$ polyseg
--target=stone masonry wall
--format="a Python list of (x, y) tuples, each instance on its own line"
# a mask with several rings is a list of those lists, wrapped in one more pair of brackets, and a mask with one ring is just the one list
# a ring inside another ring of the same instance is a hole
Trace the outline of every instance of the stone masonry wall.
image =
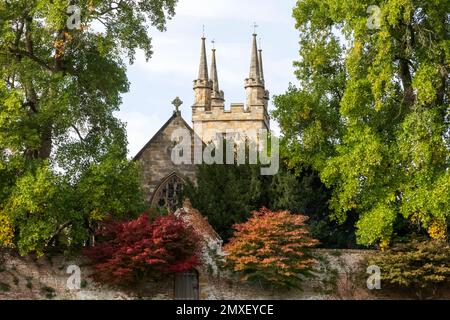
[(228, 130), (232, 130), (243, 133), (243, 132), (251, 130), (268, 129), (270, 128), (269, 117), (263, 105), (259, 106), (251, 106), (249, 111), (244, 111), (244, 104), (232, 104), (230, 110), (224, 110), (223, 107), (213, 107), (211, 111), (206, 111), (201, 107), (195, 107), (192, 114), (193, 126), (194, 131), (201, 137), (204, 142), (208, 142), (214, 140), (217, 133), (222, 133)]
[[(60, 255), (49, 258), (21, 257), (15, 253), (2, 250), (0, 254), (0, 300), (9, 299), (71, 299), (82, 300), (86, 299), (99, 300), (130, 299), (169, 300), (174, 298), (174, 276), (168, 276), (159, 281), (143, 283), (138, 294), (136, 288), (128, 290), (121, 290), (104, 286), (94, 283), (90, 277), (92, 269), (84, 258), (67, 258)], [(235, 300), (239, 299), (260, 300), (329, 300), (352, 299), (412, 299), (417, 298), (410, 292), (392, 292), (382, 286), (381, 290), (367, 290), (366, 281), (369, 276), (366, 272), (365, 258), (374, 252), (366, 250), (347, 250), (315, 249), (313, 253), (319, 262), (316, 267), (316, 277), (305, 279), (302, 284), (303, 290), (274, 290), (255, 284), (251, 284), (239, 281), (235, 276), (222, 272), (217, 275), (211, 275), (208, 270), (198, 269), (199, 273), (200, 300)], [(81, 268), (82, 286), (79, 290), (69, 290), (66, 283), (71, 275), (66, 273), (68, 266), (76, 264)], [(450, 290), (444, 290), (439, 293), (439, 299), (450, 299)]]
[(155, 136), (151, 144), (145, 148), (138, 158), (142, 180), (142, 184), (148, 201), (155, 190), (162, 180), (174, 172), (181, 177), (190, 179), (191, 181), (195, 181), (195, 165), (191, 164), (186, 164), (176, 165), (172, 162), (171, 155), (174, 144), (171, 140), (172, 133), (178, 129), (182, 129), (189, 130), (180, 116), (175, 116), (164, 129)]
[[(0, 299), (94, 299), (98, 300), (123, 299), (138, 299), (138, 294), (132, 290), (121, 290), (110, 288), (94, 283), (90, 277), (92, 268), (84, 258), (67, 258), (60, 255), (49, 258), (45, 257), (37, 258), (31, 256), (21, 257), (17, 254), (10, 251), (2, 251), (0, 259)], [(361, 268), (360, 264), (370, 252), (358, 250), (320, 250), (314, 250), (319, 261), (317, 277), (305, 280), (303, 284), (303, 291), (297, 290), (284, 291), (267, 289), (258, 285), (241, 282), (235, 277), (223, 272), (216, 275), (209, 274), (206, 270), (199, 270), (200, 299), (250, 299), (254, 300), (265, 299), (287, 299), (291, 300), (304, 299), (372, 299), (377, 298), (365, 285), (366, 278), (359, 278)], [(174, 299), (174, 280), (171, 275), (161, 281), (145, 283), (140, 290), (144, 299)], [(78, 265), (81, 270), (82, 287), (78, 290), (69, 290), (66, 284), (71, 274), (67, 274), (67, 268), (71, 265)]]

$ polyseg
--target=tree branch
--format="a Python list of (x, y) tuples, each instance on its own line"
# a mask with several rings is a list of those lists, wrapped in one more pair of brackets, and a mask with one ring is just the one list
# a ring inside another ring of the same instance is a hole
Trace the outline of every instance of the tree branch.
[(21, 21), (17, 23), (19, 24), (20, 22), (20, 26), (18, 26), (18, 28), (16, 32), (16, 35), (14, 43), (14, 47), (17, 48), (19, 47), (21, 37), (22, 37), (24, 27), (24, 23), (25, 22)]
[(10, 53), (19, 57), (27, 57), (40, 65), (48, 70), (52, 72), (56, 71), (43, 60), (33, 54), (28, 52), (28, 51), (18, 49), (10, 48), (9, 49)]
[(46, 245), (47, 247), (51, 245), (55, 240), (59, 233), (69, 226), (72, 225), (73, 222), (72, 221), (68, 221), (66, 222), (58, 227), (58, 228), (48, 241), (47, 241)]
[(120, 2), (113, 2), (111, 3), (116, 5), (118, 6), (114, 7), (111, 6), (103, 11), (99, 12), (97, 11), (93, 11), (93, 13), (97, 16), (95, 17), (100, 17), (115, 10), (117, 10), (121, 8), (123, 4), (123, 0), (118, 1)]
[(29, 54), (34, 55), (34, 47), (32, 37), (32, 32), (31, 28), (32, 22), (32, 17), (27, 17), (26, 21), (25, 36), (27, 52), (28, 50)]
[(25, 107), (30, 107), (31, 110), (35, 113), (37, 113), (37, 110), (35, 105), (34, 102), (30, 101), (27, 101), (23, 103), (22, 106)]
[(77, 127), (75, 125), (71, 125), (72, 128), (74, 129), (81, 141), (82, 142), (84, 142), (85, 141)]

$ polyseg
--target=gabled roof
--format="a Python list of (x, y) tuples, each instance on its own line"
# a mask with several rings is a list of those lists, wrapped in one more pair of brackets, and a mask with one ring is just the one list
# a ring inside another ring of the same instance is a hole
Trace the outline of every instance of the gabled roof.
[(208, 221), (206, 217), (201, 214), (197, 209), (193, 208), (192, 204), (188, 198), (184, 199), (182, 208), (179, 208), (174, 214), (179, 217), (183, 219), (193, 227), (197, 232), (197, 233), (203, 237), (208, 237), (211, 241), (223, 242), (220, 236), (214, 229)]
[(174, 111), (173, 114), (168, 120), (158, 131), (144, 146), (136, 155), (133, 159), (133, 161), (138, 161), (141, 156), (148, 146), (150, 146), (155, 139), (164, 131), (171, 122), (177, 118), (180, 118), (185, 126), (188, 128), (191, 133), (194, 133), (193, 129), (190, 126), (184, 119), (181, 115), (181, 112)]

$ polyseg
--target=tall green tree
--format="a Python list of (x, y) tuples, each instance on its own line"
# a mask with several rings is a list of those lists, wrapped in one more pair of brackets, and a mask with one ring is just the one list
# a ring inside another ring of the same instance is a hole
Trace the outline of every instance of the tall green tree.
[(226, 242), (233, 234), (233, 225), (245, 222), (249, 219), (252, 211), (265, 207), (275, 210), (287, 210), (295, 214), (306, 214), (309, 218), (308, 223), (312, 236), (318, 239), (324, 247), (338, 247), (342, 248), (355, 247), (354, 230), (351, 220), (342, 226), (329, 219), (330, 213), (327, 207), (331, 194), (314, 172), (304, 172), (298, 177), (284, 167), (274, 176), (261, 176), (259, 165), (224, 165), (216, 164), (212, 165), (202, 164), (197, 167), (197, 185), (188, 184), (185, 194), (190, 199), (194, 207), (198, 209), (207, 217), (209, 222)]
[(82, 241), (91, 223), (102, 219), (108, 214), (117, 214), (135, 210), (141, 200), (136, 167), (126, 160), (127, 142), (124, 126), (113, 114), (121, 105), (121, 95), (129, 89), (125, 63), (127, 59), (132, 63), (137, 50), (143, 50), (148, 60), (152, 54), (151, 38), (148, 31), (152, 27), (163, 32), (167, 20), (173, 16), (177, 0), (141, 0), (137, 1), (87, 0), (70, 1), (64, 0), (0, 0), (0, 221), (4, 222), (0, 232), (0, 244), (17, 244), (23, 252), (34, 251), (42, 252), (45, 247), (54, 243), (57, 235), (64, 235), (72, 242)]
[(247, 220), (250, 216), (250, 212), (259, 207), (263, 193), (261, 181), (259, 178), (259, 166), (255, 165), (240, 165), (202, 164), (197, 166), (197, 184), (188, 183), (185, 189), (185, 194), (191, 201), (194, 207), (207, 217), (209, 222), (218, 233), (225, 240), (232, 236), (233, 232), (232, 225), (236, 223), (241, 223)]
[[(293, 12), (300, 35), (300, 61), (296, 62), (298, 86), (291, 85), (286, 93), (275, 98), (276, 109), (273, 114), (280, 124), (283, 136), (282, 153), (288, 160), (288, 166), (300, 172), (307, 167), (317, 170), (323, 182), (334, 191), (330, 204), (335, 220), (343, 223), (350, 215), (357, 218), (357, 242), (366, 245), (379, 244), (386, 245), (399, 232), (399, 228), (427, 230), (436, 226), (446, 229), (450, 214), (450, 131), (449, 86), (450, 42), (450, 2), (446, 0), (381, 0), (377, 1), (353, 0), (299, 0)], [(431, 232), (442, 235), (446, 232)]]

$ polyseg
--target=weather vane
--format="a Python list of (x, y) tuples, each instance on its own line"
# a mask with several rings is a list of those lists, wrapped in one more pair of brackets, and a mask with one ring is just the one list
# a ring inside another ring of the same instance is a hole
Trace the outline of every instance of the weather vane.
[(215, 44), (216, 42), (214, 38), (211, 42), (213, 46), (213, 49), (215, 49)]
[(202, 33), (202, 37), (205, 38), (205, 25), (202, 26), (203, 30)]
[(179, 112), (179, 108), (183, 103), (183, 101), (178, 97), (176, 97), (172, 102), (173, 105), (175, 106), (177, 114)]

